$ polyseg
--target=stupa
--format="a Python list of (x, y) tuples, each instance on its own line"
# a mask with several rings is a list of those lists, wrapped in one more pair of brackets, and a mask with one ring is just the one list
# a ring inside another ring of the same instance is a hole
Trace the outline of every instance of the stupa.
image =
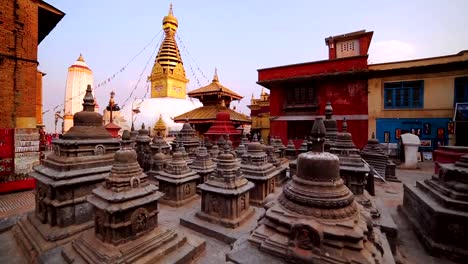
[(158, 120), (155, 124), (153, 128), (154, 134), (155, 135), (163, 137), (166, 137), (167, 135), (167, 127), (162, 117), (162, 115), (161, 113)]
[[(247, 153), (242, 157), (242, 161), (240, 166), (245, 178), (251, 182), (256, 186), (250, 190), (250, 202), (255, 205), (263, 206), (267, 196), (275, 191), (275, 183), (281, 172), (276, 166), (268, 162), (268, 157), (264, 150), (264, 146), (255, 141), (248, 144), (247, 149)], [(273, 147), (269, 147), (273, 150)]]
[(337, 155), (340, 160), (340, 177), (344, 180), (345, 184), (353, 193), (357, 201), (370, 211), (373, 217), (378, 217), (379, 213), (376, 209), (370, 197), (369, 193), (365, 190), (367, 177), (369, 177), (370, 169), (367, 165), (364, 164), (358, 150), (354, 144), (352, 139), (352, 135), (347, 131), (347, 123), (345, 119), (343, 122), (343, 129), (341, 133), (338, 133), (335, 144), (331, 147), (330, 152)]
[(93, 227), (93, 207), (86, 202), (86, 198), (96, 186), (103, 181), (111, 169), (114, 158), (114, 154), (119, 148), (119, 142), (110, 135), (105, 129), (102, 122), (102, 116), (94, 111), (94, 101), (90, 85), (88, 85), (83, 101), (83, 110), (75, 114), (73, 118), (73, 125), (61, 139), (53, 140), (53, 152), (44, 159), (40, 165), (36, 166), (30, 175), (36, 179), (35, 198), (35, 210), (20, 220), (14, 228), (15, 235), (22, 248), (26, 250), (29, 261), (34, 261), (51, 250), (68, 242), (83, 231)]
[(254, 188), (254, 184), (250, 182), (243, 176), (238, 159), (230, 152), (226, 149), (223, 153), (218, 156), (217, 168), (204, 184), (198, 186), (202, 194), (201, 207), (201, 211), (197, 212), (196, 216), (203, 220), (229, 228), (236, 228), (254, 214), (254, 209), (250, 207), (250, 202), (249, 191)]
[(235, 128), (234, 123), (230, 119), (230, 113), (226, 111), (221, 111), (216, 114), (216, 119), (207, 132), (204, 133), (204, 136), (209, 138), (214, 141), (218, 140), (219, 137), (225, 135), (229, 135), (233, 143), (233, 147), (237, 147), (241, 141), (242, 131)]
[(160, 149), (163, 154), (169, 155), (170, 153), (171, 146), (164, 140), (162, 136), (155, 135), (152, 140), (150, 147), (153, 155), (155, 154), (158, 149)]
[(145, 172), (149, 170), (151, 158), (151, 154), (150, 145), (151, 139), (149, 135), (149, 131), (145, 128), (145, 124), (143, 123), (140, 130), (139, 129), (138, 134), (135, 140), (136, 142), (136, 149), (138, 157), (138, 162), (140, 166)]
[(248, 142), (249, 144), (249, 139), (247, 138), (245, 134), (244, 134), (242, 138), (241, 139), (241, 144), (244, 144), (242, 145), (247, 146)]
[(216, 144), (214, 144), (211, 149), (210, 152), (210, 156), (212, 159), (216, 159), (220, 153), (220, 150), (218, 145)]
[(363, 159), (372, 166), (377, 173), (378, 173), (381, 178), (384, 178), (386, 174), (386, 166), (388, 162), (388, 157), (382, 149), (379, 142), (375, 137), (375, 133), (372, 133), (372, 137), (368, 141), (367, 145), (361, 150), (360, 154)]
[(235, 151), (236, 153), (237, 158), (243, 159), (242, 158), (243, 156), (246, 152), (247, 151), (245, 145), (241, 143), (237, 148)]
[[(352, 193), (346, 186), (340, 176), (340, 162), (338, 157), (330, 153), (324, 152), (308, 152), (298, 156), (298, 173), (284, 187), (279, 197), (270, 203), (263, 217), (247, 241), (241, 242), (227, 256), (227, 260), (236, 263), (268, 263), (272, 264), (288, 262), (295, 263), (384, 263), (382, 242), (379, 230), (373, 229), (372, 222), (367, 212), (361, 210), (361, 206), (355, 201)], [(388, 244), (385, 248), (389, 251)]]
[(307, 137), (305, 137), (300, 146), (298, 150), (297, 151), (298, 154), (300, 154), (308, 152), (308, 142)]
[(183, 144), (185, 150), (192, 159), (196, 156), (196, 151), (199, 146), (199, 138), (196, 134), (195, 128), (194, 130), (187, 119), (182, 128), (179, 132), (175, 140), (171, 143), (174, 150), (174, 147), (178, 144)]
[(87, 85), (90, 85), (94, 83), (93, 73), (83, 58), (82, 54), (80, 54), (76, 61), (68, 68), (68, 72), (66, 85), (66, 89), (64, 101), (63, 133), (65, 133), (74, 125), (73, 120), (74, 114), (82, 110), (82, 99), (85, 93), (86, 93)]
[(126, 119), (134, 121), (131, 117), (134, 110), (139, 110), (135, 118), (138, 125), (142, 123), (149, 125), (157, 122), (160, 116), (164, 122), (168, 130), (175, 131), (182, 129), (182, 124), (175, 124), (173, 118), (181, 114), (196, 108), (202, 105), (197, 99), (191, 99), (187, 98), (187, 84), (189, 80), (186, 75), (182, 59), (176, 39), (177, 30), (179, 25), (177, 19), (173, 13), (172, 4), (168, 13), (162, 20), (162, 28), (165, 34), (160, 46), (150, 75), (148, 79), (151, 89), (151, 98), (137, 99), (123, 109)]
[(180, 151), (173, 152), (172, 160), (168, 163), (163, 171), (159, 171), (156, 177), (159, 183), (159, 188), (165, 195), (160, 202), (174, 207), (178, 207), (184, 205), (197, 198), (196, 191), (197, 183), (200, 177), (197, 173), (189, 168)]
[(460, 263), (465, 263), (468, 258), (468, 221), (468, 185), (467, 181), (468, 169), (468, 156), (467, 154), (454, 163), (445, 164), (439, 163), (440, 168), (438, 173), (431, 178), (423, 181), (417, 181), (415, 187), (404, 183), (404, 191), (403, 204), (399, 209), (406, 215), (423, 245), (427, 248), (431, 255), (442, 255), (452, 259)]
[(336, 120), (332, 117), (333, 113), (333, 109), (330, 102), (328, 101), (325, 108), (325, 120), (323, 121), (325, 126), (326, 132), (325, 136), (326, 140), (324, 145), (325, 151), (329, 151), (331, 147), (334, 143), (336, 139), (338, 132), (337, 124)]
[(194, 171), (199, 175), (200, 175), (200, 178), (198, 183), (201, 184), (205, 182), (208, 178), (214, 171), (216, 167), (216, 165), (211, 158), (205, 146), (204, 147), (204, 142), (202, 141), (200, 146), (197, 151), (197, 154), (195, 158), (190, 166), (190, 168)]
[(131, 140), (134, 141), (133, 144), (135, 148), (136, 143), (135, 142), (136, 138), (138, 135), (138, 131), (136, 130), (135, 129), (133, 121), (132, 123), (130, 132)]
[(158, 191), (157, 187), (149, 183), (137, 161), (137, 155), (131, 144), (130, 135), (127, 129), (122, 136), (122, 147), (115, 155), (115, 161), (109, 176), (104, 184), (93, 190), (93, 194), (88, 199), (89, 203), (96, 209), (94, 231), (90, 230), (65, 247), (62, 255), (67, 263), (154, 263), (158, 262), (185, 263), (190, 263), (192, 259), (204, 249), (204, 241), (164, 227), (158, 226), (158, 201), (164, 194)]
[(150, 178), (153, 182), (157, 182), (156, 176), (157, 176), (159, 172), (164, 170), (166, 167), (167, 163), (171, 160), (171, 156), (163, 153), (161, 148), (158, 148), (152, 155), (151, 163), (151, 167), (149, 171), (147, 173)]
[(297, 157), (297, 151), (295, 146), (292, 140), (290, 140), (289, 139), (288, 144), (285, 150), (285, 157), (289, 160), (295, 160)]

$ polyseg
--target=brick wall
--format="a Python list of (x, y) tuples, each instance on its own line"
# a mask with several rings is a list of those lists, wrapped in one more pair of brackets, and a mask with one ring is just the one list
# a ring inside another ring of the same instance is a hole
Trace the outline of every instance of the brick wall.
[(18, 118), (36, 118), (37, 70), (38, 18), (38, 7), (36, 2), (31, 0), (1, 0), (0, 5), (0, 97), (2, 99), (2, 107), (0, 107), (0, 127), (12, 128), (21, 125), (16, 122)]

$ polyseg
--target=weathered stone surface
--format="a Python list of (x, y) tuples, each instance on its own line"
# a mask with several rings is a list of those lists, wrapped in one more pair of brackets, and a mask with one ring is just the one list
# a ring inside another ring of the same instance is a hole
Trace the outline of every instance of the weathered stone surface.
[(138, 156), (138, 163), (145, 173), (146, 172), (150, 170), (151, 158), (151, 152), (150, 145), (151, 139), (149, 136), (149, 131), (145, 128), (145, 124), (143, 123), (140, 130), (139, 129), (138, 134), (135, 140), (136, 151)]
[(386, 174), (386, 167), (388, 163), (388, 157), (382, 149), (379, 142), (375, 137), (374, 133), (372, 133), (372, 137), (368, 141), (367, 145), (361, 150), (360, 155), (368, 164), (372, 166), (374, 170), (378, 173), (381, 178), (384, 178)]
[(285, 150), (285, 157), (289, 160), (295, 160), (297, 157), (297, 151), (294, 144), (292, 140), (289, 140), (288, 143), (287, 148)]
[(308, 150), (308, 142), (307, 137), (305, 137), (300, 146), (298, 150), (297, 151), (298, 155), (304, 153), (306, 153)]
[(176, 231), (158, 226), (158, 200), (164, 195), (158, 191), (156, 186), (149, 183), (146, 176), (137, 161), (137, 155), (131, 144), (129, 131), (124, 131), (122, 138), (122, 148), (115, 154), (115, 161), (110, 174), (103, 185), (93, 190), (93, 194), (88, 199), (89, 203), (93, 205), (96, 211), (95, 218), (94, 232), (90, 231), (86, 232), (70, 244), (66, 245), (62, 254), (66, 262), (71, 263), (121, 263), (125, 262), (152, 263), (166, 260), (168, 255), (175, 249), (179, 250), (184, 247), (188, 248), (188, 252), (184, 252), (177, 257), (178, 261), (189, 262), (184, 260), (188, 255), (190, 259), (198, 252), (204, 248), (204, 241), (196, 240), (194, 244), (187, 245), (187, 236)]
[(197, 173), (189, 168), (186, 161), (183, 158), (182, 152), (176, 151), (173, 155), (172, 161), (169, 162), (164, 170), (157, 173), (156, 178), (158, 180), (160, 189), (165, 195), (160, 202), (172, 206), (178, 207), (187, 203), (197, 198), (196, 187), (200, 177)]
[[(268, 209), (249, 239), (250, 244), (244, 243), (244, 247), (234, 248), (232, 253), (228, 254), (227, 259), (235, 263), (253, 263), (249, 259), (261, 257), (269, 263), (279, 263), (275, 259), (296, 263), (383, 263), (383, 248), (380, 233), (372, 228), (372, 222), (367, 212), (361, 210), (361, 206), (354, 201), (354, 196), (345, 185), (339, 174), (339, 158), (333, 154), (317, 152), (309, 152), (298, 156), (298, 168), (297, 175), (284, 186), (282, 194), (274, 201), (268, 205)], [(269, 255), (257, 254), (252, 249), (253, 248)], [(269, 260), (267, 255), (275, 257)], [(251, 258), (244, 258), (248, 253)]]
[(249, 191), (254, 187), (254, 184), (245, 179), (240, 168), (239, 160), (227, 149), (217, 157), (217, 167), (215, 171), (204, 184), (198, 185), (202, 193), (201, 211), (197, 212), (196, 216), (203, 220), (229, 228), (235, 228), (252, 216), (254, 210), (250, 205)]
[(332, 145), (335, 143), (338, 132), (337, 124), (336, 120), (332, 117), (333, 113), (333, 109), (330, 102), (327, 102), (325, 109), (325, 117), (324, 124), (326, 131), (325, 137), (326, 139), (324, 147), (325, 151), (329, 151)]
[(255, 205), (263, 205), (268, 195), (274, 192), (276, 184), (275, 183), (281, 172), (276, 166), (268, 162), (268, 157), (264, 150), (266, 148), (270, 148), (270, 152), (273, 152), (273, 147), (269, 146), (263, 146), (258, 142), (255, 141), (248, 144), (247, 149), (247, 153), (242, 157), (242, 161), (240, 167), (245, 178), (254, 183), (255, 187), (250, 190), (250, 202)]
[(247, 151), (245, 146), (242, 142), (236, 150), (235, 150), (237, 158), (243, 159), (242, 158), (242, 157)]
[(36, 205), (35, 211), (22, 218), (13, 229), (20, 246), (26, 251), (26, 256), (31, 260), (38, 258), (42, 254), (68, 242), (81, 232), (92, 227), (93, 210), (91, 205), (86, 202), (86, 198), (97, 185), (103, 181), (110, 171), (115, 152), (119, 149), (119, 142), (111, 137), (102, 125), (102, 116), (94, 111), (94, 100), (89, 85), (84, 98), (83, 111), (74, 114), (74, 125), (62, 138), (53, 141), (53, 151), (40, 165), (35, 167), (30, 175), (36, 179), (35, 199)]
[(170, 153), (170, 145), (166, 142), (162, 136), (155, 135), (152, 140), (150, 147), (153, 155), (157, 152), (158, 149), (160, 149), (163, 154), (169, 155)]
[(199, 138), (198, 138), (196, 130), (192, 127), (188, 121), (189, 120), (186, 120), (176, 139), (171, 143), (173, 151), (174, 149), (175, 151), (177, 143), (178, 145), (183, 144), (188, 155), (193, 159), (196, 155), (196, 151), (199, 146)]
[(200, 177), (198, 183), (199, 184), (201, 184), (205, 182), (208, 178), (214, 171), (216, 167), (216, 165), (213, 161), (208, 153), (207, 149), (204, 144), (204, 142), (202, 142), (200, 147), (198, 148), (196, 157), (195, 158), (193, 162), (190, 166), (191, 169), (197, 173)]
[(404, 193), (403, 206), (399, 208), (407, 216), (424, 246), (434, 255), (442, 255), (464, 264), (468, 258), (468, 183), (467, 179), (468, 175), (468, 154), (461, 157), (459, 161), (451, 164), (440, 164), (439, 173), (431, 178), (424, 181), (417, 181), (416, 186), (404, 185)]

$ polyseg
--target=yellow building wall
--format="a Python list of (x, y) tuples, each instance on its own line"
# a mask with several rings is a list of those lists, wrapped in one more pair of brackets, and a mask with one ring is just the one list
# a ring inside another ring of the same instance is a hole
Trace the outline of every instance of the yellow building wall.
[[(453, 118), (454, 88), (455, 78), (468, 75), (468, 70), (452, 72), (417, 75), (396, 76), (381, 78), (368, 79), (368, 136), (370, 139), (372, 132), (376, 132), (376, 118)], [(413, 80), (424, 80), (424, 98), (423, 109), (395, 109), (390, 110), (384, 109), (383, 100), (384, 96), (383, 89), (385, 82), (405, 81), (410, 81)]]

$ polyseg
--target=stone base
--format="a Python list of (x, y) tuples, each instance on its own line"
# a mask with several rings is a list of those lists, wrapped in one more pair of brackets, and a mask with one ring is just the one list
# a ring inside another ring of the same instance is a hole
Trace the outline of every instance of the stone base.
[(284, 185), (287, 181), (288, 180), (287, 175), (286, 173), (288, 168), (284, 166), (288, 166), (288, 164), (285, 165), (281, 165), (283, 166), (278, 167), (278, 170), (280, 170), (280, 172), (276, 179), (275, 183), (276, 187), (280, 187)]
[(92, 229), (86, 232), (76, 240), (65, 246), (62, 255), (67, 263), (164, 263), (190, 263), (200, 255), (205, 249), (205, 241), (198, 238), (181, 233), (174, 230), (163, 227), (158, 227), (151, 232), (137, 239), (118, 246), (110, 244), (104, 243), (96, 238)]
[(85, 230), (93, 228), (94, 224), (92, 220), (85, 223), (62, 228), (57, 226), (52, 227), (47, 224), (42, 224), (38, 218), (31, 212), (21, 219), (17, 223), (13, 230), (14, 235), (20, 246), (24, 252), (26, 257), (29, 261), (34, 261), (40, 258), (42, 254), (47, 254), (47, 252), (65, 244), (78, 237), (79, 234)]
[[(417, 186), (404, 185), (404, 194), (403, 205), (398, 207), (399, 212), (407, 218), (415, 231), (417, 236), (430, 254), (438, 256), (442, 256), (464, 263), (468, 258), (468, 235), (465, 230), (468, 230), (468, 212), (454, 210), (446, 208), (436, 201), (432, 195), (436, 196), (438, 194), (430, 191), (430, 187), (423, 182), (417, 182)], [(445, 197), (439, 194), (438, 199), (450, 203), (451, 198)]]
[(169, 200), (165, 200), (163, 196), (163, 198), (159, 200), (159, 203), (167, 205), (173, 207), (180, 207), (185, 205), (199, 198), (199, 196), (195, 194), (195, 195), (192, 196), (186, 199), (178, 201)]
[(227, 244), (232, 244), (237, 240), (242, 237), (247, 237), (254, 228), (256, 227), (258, 219), (263, 215), (265, 209), (259, 209), (261, 208), (254, 209), (254, 215), (246, 220), (242, 225), (235, 228), (227, 228), (223, 226), (216, 224), (208, 222), (197, 217), (196, 212), (200, 210), (200, 208), (196, 208), (198, 209), (185, 215), (180, 218), (180, 224), (191, 229), (203, 234), (214, 238), (223, 242)]
[[(260, 250), (254, 245), (250, 242), (246, 240), (236, 242), (234, 246), (232, 251), (226, 254), (226, 261), (230, 261), (230, 263), (241, 264), (255, 264), (259, 263), (278, 264), (282, 264), (287, 262), (287, 260), (280, 257), (269, 254), (264, 252)], [(383, 264), (396, 264), (387, 240), (385, 234), (379, 234), (381, 238), (382, 243), (382, 247), (384, 251), (383, 260)], [(346, 262), (341, 262), (337, 259), (335, 263), (344, 263)], [(322, 263), (319, 259), (316, 263)]]
[(354, 195), (356, 201), (363, 206), (364, 210), (365, 210), (370, 213), (370, 215), (373, 219), (378, 218), (380, 217), (380, 213), (375, 204), (375, 202), (374, 200), (367, 191), (368, 190), (364, 190), (364, 193), (361, 195)]
[(241, 225), (245, 222), (249, 220), (255, 212), (255, 210), (253, 207), (249, 207), (246, 212), (239, 217), (235, 219), (220, 218), (209, 215), (201, 211), (197, 211), (196, 213), (196, 217), (200, 218), (200, 219), (211, 223), (214, 224), (223, 226), (227, 228), (235, 228)]

